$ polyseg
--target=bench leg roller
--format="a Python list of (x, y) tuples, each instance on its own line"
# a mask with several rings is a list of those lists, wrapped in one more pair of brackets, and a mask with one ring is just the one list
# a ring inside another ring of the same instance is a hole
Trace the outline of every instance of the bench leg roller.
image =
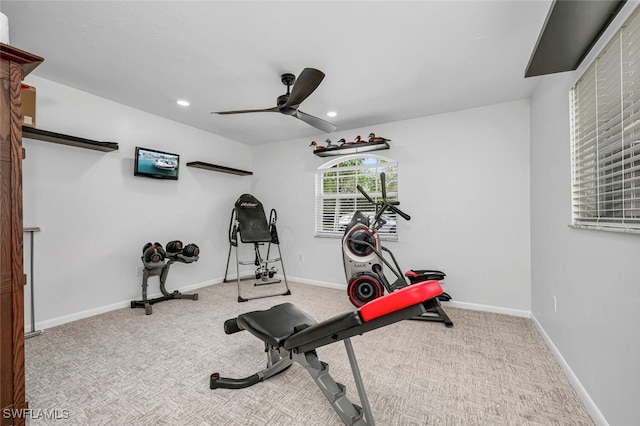
[(219, 373), (215, 373), (211, 374), (210, 379), (210, 389), (224, 388), (231, 389), (239, 389), (248, 387), (253, 385), (261, 381), (259, 374), (255, 374), (246, 378), (238, 379), (220, 377)]
[(224, 322), (224, 330), (226, 334), (231, 334), (239, 332), (243, 330), (243, 329), (238, 326), (237, 322), (237, 318), (231, 318), (233, 319), (229, 319)]

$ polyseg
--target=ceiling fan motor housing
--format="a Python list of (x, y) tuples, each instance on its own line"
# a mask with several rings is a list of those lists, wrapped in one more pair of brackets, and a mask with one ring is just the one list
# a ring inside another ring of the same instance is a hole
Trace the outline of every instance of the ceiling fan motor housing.
[(291, 107), (285, 107), (286, 104), (290, 95), (286, 94), (278, 97), (277, 104), (280, 113), (287, 115), (293, 115), (297, 112), (297, 108)]
[(294, 84), (295, 80), (295, 75), (290, 73), (286, 73), (281, 75), (281, 80), (283, 84), (287, 86), (287, 93), (282, 95), (277, 98), (277, 105), (280, 109), (279, 110), (282, 114), (289, 115), (294, 115), (298, 109), (292, 107), (280, 108), (287, 104), (290, 96), (290, 87)]

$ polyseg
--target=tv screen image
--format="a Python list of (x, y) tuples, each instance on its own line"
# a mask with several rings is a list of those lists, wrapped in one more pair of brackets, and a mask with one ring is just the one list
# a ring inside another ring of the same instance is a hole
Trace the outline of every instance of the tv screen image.
[(179, 155), (141, 147), (136, 147), (135, 152), (134, 176), (140, 176), (161, 179), (168, 179), (177, 180), (179, 172)]

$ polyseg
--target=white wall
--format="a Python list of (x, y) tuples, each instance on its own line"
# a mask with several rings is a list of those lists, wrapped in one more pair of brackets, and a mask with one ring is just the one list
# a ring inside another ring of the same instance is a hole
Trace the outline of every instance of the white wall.
[[(531, 192), (532, 276), (532, 312), (550, 341), (564, 359), (565, 367), (577, 388), (591, 403), (587, 402), (592, 414), (599, 424), (625, 425), (637, 424), (640, 413), (640, 340), (638, 332), (640, 328), (640, 235), (585, 230), (570, 228), (571, 214), (569, 104), (569, 89), (578, 76), (574, 73), (546, 77), (532, 98), (531, 113)], [(557, 300), (557, 313), (553, 309), (553, 295)]]
[[(167, 290), (205, 285), (223, 277), (228, 247), (227, 238), (230, 211), (237, 196), (249, 190), (251, 178), (186, 167), (187, 162), (197, 160), (243, 169), (251, 170), (250, 147), (31, 75), (24, 82), (37, 87), (37, 128), (102, 141), (119, 142), (119, 150), (107, 153), (28, 139), (22, 141), (27, 154), (23, 164), (24, 226), (38, 226), (43, 230), (35, 235), (35, 267), (36, 324), (47, 326), (103, 311), (114, 305), (127, 305), (129, 301), (141, 298), (141, 277), (136, 275), (143, 245), (149, 241), (158, 241), (164, 245), (173, 238), (198, 244), (201, 250), (200, 261), (188, 265), (176, 263), (171, 268), (167, 281)], [(133, 158), (135, 145), (181, 154), (179, 181), (163, 181), (133, 176)], [(159, 278), (151, 277), (149, 294), (159, 293)], [(29, 324), (29, 303), (24, 321)], [(28, 239), (25, 244), (28, 271)]]
[[(546, 76), (542, 78), (531, 100), (531, 222), (532, 316), (598, 425), (636, 425), (640, 416), (640, 314), (640, 235), (570, 228), (571, 218), (571, 186), (569, 93), (571, 87), (639, 2), (628, 2), (577, 71)], [(553, 296), (557, 298), (557, 312), (554, 312)]]
[[(392, 139), (389, 150), (374, 152), (399, 161), (399, 197), (402, 209), (412, 216), (412, 221), (398, 223), (399, 241), (387, 244), (395, 254), (403, 269), (443, 268), (446, 272), (445, 289), (459, 302), (496, 308), (505, 312), (528, 315), (530, 308), (529, 187), (529, 103), (525, 100), (392, 123), (328, 135), (335, 141), (342, 137), (350, 141), (358, 134), (365, 136), (371, 132)], [(347, 287), (342, 265), (340, 239), (314, 238), (314, 182), (316, 168), (335, 157), (323, 158), (313, 155), (308, 140), (298, 139), (253, 148), (255, 178), (252, 191), (266, 207), (277, 209), (284, 257), (288, 275), (299, 280)]]

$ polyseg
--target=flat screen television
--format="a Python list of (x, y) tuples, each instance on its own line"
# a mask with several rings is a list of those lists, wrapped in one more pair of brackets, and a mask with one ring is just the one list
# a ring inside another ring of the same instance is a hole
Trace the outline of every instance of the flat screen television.
[(134, 175), (159, 179), (164, 179), (177, 180), (179, 173), (179, 155), (141, 147), (136, 147), (135, 152)]

